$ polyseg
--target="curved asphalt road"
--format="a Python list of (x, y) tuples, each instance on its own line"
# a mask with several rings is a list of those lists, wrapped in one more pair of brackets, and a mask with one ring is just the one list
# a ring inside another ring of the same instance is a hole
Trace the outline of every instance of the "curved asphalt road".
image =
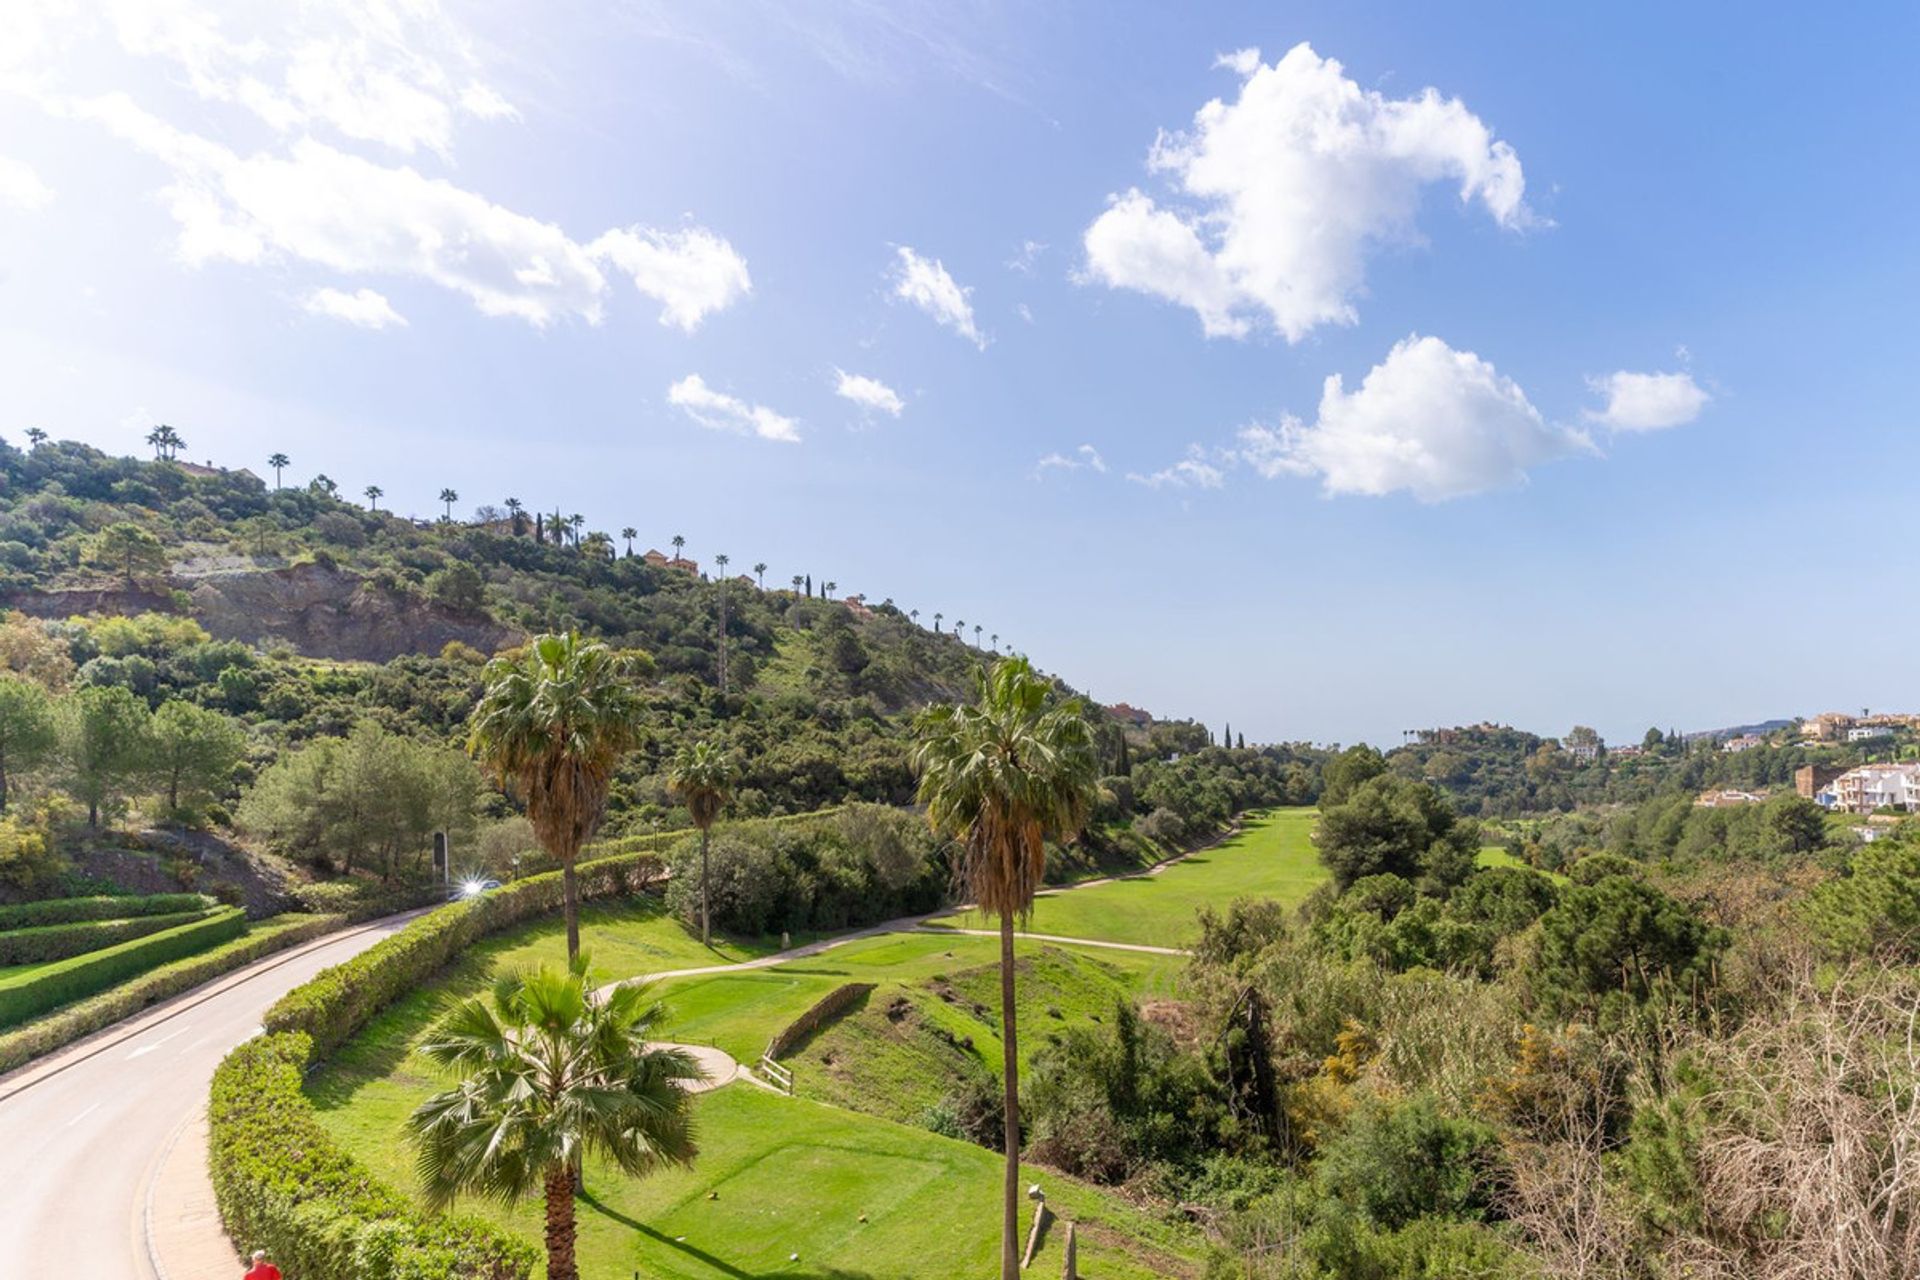
[(142, 1218), (146, 1187), (173, 1135), (204, 1104), (214, 1068), (229, 1050), (257, 1032), (263, 1012), (285, 992), (401, 928), (416, 912), (329, 936), (245, 967), (0, 1079), (0, 1277), (89, 1276), (153, 1279)]

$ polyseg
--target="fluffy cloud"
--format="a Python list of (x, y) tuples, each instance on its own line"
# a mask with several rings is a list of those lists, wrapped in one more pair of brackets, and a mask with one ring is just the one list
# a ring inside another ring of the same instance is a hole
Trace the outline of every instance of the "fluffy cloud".
[(1168, 487), (1218, 489), (1224, 485), (1224, 472), (1200, 445), (1191, 445), (1186, 457), (1166, 468), (1146, 474), (1130, 473), (1126, 477), (1129, 481), (1157, 489)]
[(369, 288), (361, 288), (351, 293), (329, 287), (314, 290), (303, 299), (302, 306), (311, 314), (333, 318), (360, 327), (376, 330), (406, 325), (407, 321), (391, 304), (385, 296)]
[(1477, 202), (1504, 228), (1530, 224), (1520, 160), (1464, 103), (1429, 89), (1404, 99), (1361, 89), (1335, 60), (1321, 58), (1303, 42), (1269, 67), (1253, 49), (1220, 60), (1243, 79), (1236, 102), (1210, 101), (1197, 112), (1191, 133), (1160, 136), (1149, 155), (1149, 169), (1166, 175), (1182, 199), (1171, 209), (1136, 189), (1117, 196), (1085, 232), (1086, 277), (1109, 286), (1143, 291), (1193, 309), (1209, 336), (1245, 336), (1263, 321), (1293, 343), (1324, 323), (1351, 324), (1358, 318), (1353, 301), (1364, 290), (1366, 258), (1378, 245), (1418, 243), (1416, 216), (1423, 187), (1442, 182), (1456, 185), (1463, 204)]
[(894, 296), (914, 305), (942, 325), (953, 330), (983, 350), (988, 343), (977, 326), (970, 299), (971, 288), (958, 285), (939, 260), (924, 258), (910, 247), (902, 246), (897, 249), (898, 258), (894, 280)]
[(1586, 416), (1617, 431), (1652, 431), (1685, 424), (1695, 419), (1711, 398), (1708, 392), (1696, 384), (1690, 373), (1643, 373), (1618, 371), (1604, 377), (1589, 378), (1589, 387), (1606, 398), (1604, 409), (1587, 411)]
[(179, 226), (178, 252), (191, 265), (220, 260), (251, 264), (291, 257), (346, 273), (419, 277), (461, 294), (487, 315), (519, 317), (540, 326), (571, 315), (597, 324), (610, 286), (599, 266), (603, 261), (631, 276), (638, 290), (662, 302), (661, 322), (688, 330), (750, 289), (745, 264), (725, 240), (699, 227), (670, 232), (636, 228), (610, 231), (589, 245), (579, 244), (560, 228), (408, 167), (384, 166), (312, 139), (302, 139), (285, 154), (238, 155), (217, 143), (177, 129), (119, 94), (61, 104), (64, 113), (95, 121), (170, 167), (174, 179), (160, 194)]
[(884, 413), (897, 419), (904, 411), (904, 402), (898, 393), (884, 383), (872, 377), (836, 370), (835, 394), (857, 405), (867, 414)]
[(746, 262), (725, 239), (701, 227), (666, 232), (637, 226), (607, 232), (587, 247), (589, 253), (629, 275), (639, 292), (662, 303), (661, 323), (692, 332), (706, 315), (723, 309), (752, 291)]
[(1048, 453), (1039, 459), (1035, 468), (1036, 478), (1052, 470), (1072, 471), (1087, 470), (1103, 474), (1108, 470), (1106, 462), (1094, 446), (1082, 443), (1070, 455), (1057, 452)]
[(0, 207), (31, 212), (44, 207), (54, 199), (54, 193), (39, 176), (35, 170), (23, 162), (0, 155)]
[(1437, 338), (1414, 335), (1398, 343), (1353, 392), (1348, 392), (1339, 373), (1326, 378), (1317, 420), (1309, 426), (1289, 417), (1277, 427), (1251, 426), (1240, 431), (1241, 459), (1269, 478), (1285, 474), (1319, 476), (1327, 494), (1384, 495), (1404, 489), (1423, 502), (1434, 502), (1523, 484), (1529, 467), (1593, 450), (1584, 434), (1547, 424), (1518, 385), (1474, 353), (1456, 351)]
[(753, 404), (711, 388), (699, 374), (691, 374), (670, 385), (667, 395), (668, 403), (682, 409), (699, 425), (707, 429), (755, 435), (763, 439), (796, 444), (801, 438), (795, 421), (765, 406)]

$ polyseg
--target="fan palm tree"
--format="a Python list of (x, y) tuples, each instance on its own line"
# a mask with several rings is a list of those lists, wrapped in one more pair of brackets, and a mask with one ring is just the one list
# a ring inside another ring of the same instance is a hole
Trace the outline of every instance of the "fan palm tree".
[(942, 632), (942, 620), (944, 615), (940, 612), (936, 611), (934, 616), (936, 633)]
[(338, 484), (322, 472), (310, 482), (310, 489), (328, 497), (335, 497), (338, 492)]
[(822, 587), (823, 597), (830, 598), (837, 589), (839, 584), (835, 581), (829, 580), (824, 582)]
[(675, 558), (682, 558), (683, 550), (686, 540), (684, 536), (676, 534), (671, 538), (671, 544), (674, 548)]
[(281, 489), (281, 478), (283, 469), (290, 465), (290, 458), (282, 452), (275, 452), (268, 458), (268, 465), (275, 471), (275, 490)]
[(146, 437), (146, 442), (154, 447), (156, 460), (172, 460), (185, 442), (170, 425), (160, 424), (151, 429)]
[(983, 628), (980, 624), (974, 624), (973, 629), (975, 637), (975, 647), (979, 648), (979, 643)]
[(753, 567), (753, 571), (755, 575), (757, 588), (764, 591), (764, 574), (769, 566), (764, 562), (757, 562)]
[(648, 1045), (660, 1013), (641, 986), (621, 985), (601, 995), (590, 990), (583, 957), (564, 970), (551, 968), (499, 978), (488, 996), (464, 999), (437, 1025), (419, 1052), (453, 1080), (451, 1086), (425, 1100), (407, 1122), (425, 1198), (440, 1209), (465, 1193), (514, 1204), (538, 1188), (544, 1192), (548, 1280), (578, 1280), (574, 1203), (584, 1156), (599, 1155), (636, 1178), (666, 1166), (687, 1166), (696, 1155), (688, 1084), (705, 1077), (687, 1051)]
[(28, 429), (25, 433), (32, 449), (37, 449), (48, 437), (46, 431), (37, 427)]
[(1028, 918), (1045, 870), (1045, 840), (1066, 838), (1079, 831), (1096, 786), (1097, 762), (1092, 733), (1079, 700), (1055, 701), (1051, 687), (1024, 659), (1006, 659), (978, 675), (972, 704), (930, 707), (916, 719), (912, 760), (919, 777), (917, 795), (934, 830), (957, 842), (957, 875), (978, 909), (999, 917), (1006, 1158), (1003, 1193), (1002, 1280), (1015, 1280), (1019, 1274), (1018, 1223), (1019, 1178), (1018, 1057), (1015, 1017), (1014, 920)]
[(638, 532), (636, 528), (629, 526), (621, 529), (621, 536), (626, 544), (626, 555), (630, 559), (633, 554), (632, 547), (633, 541), (637, 536)]
[(966, 625), (963, 620), (956, 619), (955, 630), (953, 634), (964, 641), (964, 636)]
[(377, 500), (384, 495), (384, 491), (379, 486), (369, 485), (363, 491), (369, 502), (369, 509), (378, 512)]
[(999, 650), (999, 638), (997, 633), (991, 633), (990, 640), (991, 648), (996, 654)]
[(917, 620), (919, 616), (919, 612), (916, 608), (909, 611), (908, 615), (911, 621), (917, 625)]
[(794, 574), (790, 580), (793, 592), (797, 595), (800, 593), (803, 581), (803, 575), (799, 574)]
[(703, 741), (682, 747), (671, 763), (668, 776), (668, 789), (686, 804), (690, 818), (701, 833), (700, 856), (701, 860), (700, 887), (702, 943), (711, 946), (709, 879), (709, 851), (711, 826), (730, 799), (735, 773), (732, 759), (713, 742)]
[(581, 530), (585, 524), (585, 518), (583, 514), (575, 513), (568, 517), (567, 523), (572, 532), (573, 544), (577, 548), (581, 545)]
[(469, 750), (504, 784), (521, 794), (537, 839), (561, 866), (569, 958), (578, 955), (578, 903), (574, 864), (581, 846), (594, 834), (604, 814), (612, 775), (621, 755), (636, 742), (642, 705), (640, 692), (625, 663), (611, 648), (570, 633), (541, 635), (523, 648), (492, 659), (483, 673), (485, 689), (470, 718)]
[(521, 536), (523, 526), (522, 512), (525, 505), (516, 497), (507, 497), (504, 504), (511, 518), (513, 535)]
[(445, 518), (449, 523), (452, 519), (451, 512), (453, 503), (459, 501), (459, 495), (457, 491), (449, 487), (441, 490), (438, 496), (439, 500), (443, 502), (446, 511)]

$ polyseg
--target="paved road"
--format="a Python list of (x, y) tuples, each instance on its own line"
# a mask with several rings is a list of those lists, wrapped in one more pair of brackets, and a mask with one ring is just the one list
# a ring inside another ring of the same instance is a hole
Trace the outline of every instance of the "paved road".
[(260, 961), (0, 1080), (0, 1280), (73, 1275), (156, 1280), (146, 1249), (143, 1213), (146, 1187), (171, 1137), (204, 1104), (213, 1070), (228, 1051), (256, 1032), (263, 1012), (283, 993), (397, 930), (411, 915), (375, 923)]

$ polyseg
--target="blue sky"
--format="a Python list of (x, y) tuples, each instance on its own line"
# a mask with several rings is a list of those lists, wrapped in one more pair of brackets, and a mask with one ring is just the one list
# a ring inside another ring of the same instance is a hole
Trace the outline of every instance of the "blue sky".
[(175, 425), (196, 457), (256, 467), (270, 451), (419, 514), (450, 484), (469, 506), (514, 496), (707, 559), (717, 552), (984, 626), (1096, 694), (1270, 738), (1394, 742), (1403, 727), (1496, 719), (1551, 733), (1590, 722), (1612, 737), (1840, 707), (1916, 705), (1914, 576), (1915, 83), (1906, 63), (1920, 20), (1912, 6), (1805, 7), (951, 4), (452, 5), (376, 0), (284, 10), (206, 0), (24, 1), (0, 16), (0, 433), (34, 426), (131, 453), (153, 421)]

